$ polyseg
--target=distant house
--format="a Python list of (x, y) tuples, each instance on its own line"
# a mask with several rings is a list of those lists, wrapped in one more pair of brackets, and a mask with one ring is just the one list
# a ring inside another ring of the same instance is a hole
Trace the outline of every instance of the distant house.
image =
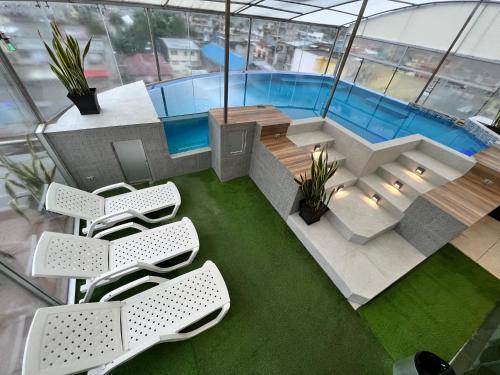
[(330, 52), (330, 47), (327, 43), (321, 42), (314, 43), (306, 42), (303, 46), (296, 45), (296, 50), (294, 48), (292, 60), (290, 66), (292, 71), (295, 71), (311, 73), (318, 73), (323, 74), (328, 65), (328, 74), (332, 74), (336, 63), (328, 64)]
[[(153, 53), (139, 53), (123, 58), (123, 66), (121, 69), (131, 76), (137, 79), (142, 79), (149, 81), (157, 80), (157, 70), (156, 61)], [(168, 78), (172, 76), (172, 69), (161, 54), (158, 57), (158, 63), (160, 68), (161, 76)]]
[(202, 65), (200, 47), (194, 40), (187, 38), (159, 38), (159, 50), (174, 72), (179, 73), (195, 70), (201, 70)]

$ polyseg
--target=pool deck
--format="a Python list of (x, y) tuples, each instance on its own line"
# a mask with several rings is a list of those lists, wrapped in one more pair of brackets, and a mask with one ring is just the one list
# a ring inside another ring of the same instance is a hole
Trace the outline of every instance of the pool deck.
[(492, 147), (475, 155), (476, 165), (468, 171), (465, 175), (436, 188), (423, 195), (426, 199), (468, 227), (473, 225), (500, 205), (500, 148)]

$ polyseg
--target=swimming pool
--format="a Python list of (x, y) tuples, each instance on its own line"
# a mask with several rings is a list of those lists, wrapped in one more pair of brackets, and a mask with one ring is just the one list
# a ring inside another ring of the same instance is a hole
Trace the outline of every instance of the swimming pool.
[[(472, 155), (487, 147), (484, 143), (446, 117), (424, 111), (401, 101), (349, 83), (340, 81), (328, 113), (329, 117), (372, 143), (376, 143), (413, 134), (421, 134), (468, 155)], [(205, 113), (211, 108), (223, 107), (223, 75), (217, 73), (208, 75), (197, 76), (151, 85), (148, 89), (159, 116), (163, 119), (171, 153), (180, 152), (208, 146), (208, 129), (206, 118), (202, 121), (199, 116), (192, 120), (182, 116)], [(260, 104), (272, 104), (285, 112), (293, 119), (297, 119), (319, 116), (326, 100), (334, 78), (320, 75), (277, 72), (250, 72), (248, 73), (231, 73), (229, 81), (229, 106), (244, 106)]]

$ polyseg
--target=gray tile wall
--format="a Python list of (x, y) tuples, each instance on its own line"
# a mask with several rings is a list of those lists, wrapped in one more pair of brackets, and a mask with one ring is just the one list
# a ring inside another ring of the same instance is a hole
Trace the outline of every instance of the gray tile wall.
[(404, 217), (396, 227), (395, 230), (416, 248), (426, 256), (429, 256), (446, 244), (467, 228), (467, 226), (439, 208), (423, 197), (420, 196), (412, 203), (405, 213)]
[(292, 175), (284, 165), (280, 163), (264, 145), (260, 141), (260, 130), (258, 127), (257, 132), (254, 142), (249, 172), (251, 178), (285, 221), (290, 213), (298, 211), (298, 203), (300, 198), (298, 185), (295, 182)]
[(177, 158), (171, 158), (167, 149), (167, 143), (162, 123), (154, 124), (139, 124), (132, 126), (120, 126), (59, 132), (52, 132), (46, 133), (47, 139), (80, 188), (87, 190), (91, 190), (114, 183), (124, 181), (120, 166), (112, 147), (112, 142), (136, 139), (141, 139), (151, 172), (152, 180), (157, 180), (210, 168), (211, 164), (210, 151), (207, 149), (199, 153), (191, 154)]
[(250, 166), (255, 130), (255, 123), (225, 126), (217, 123), (209, 113), (209, 144), (212, 150), (212, 165), (216, 173), (221, 181), (227, 181), (239, 177), (248, 175)]

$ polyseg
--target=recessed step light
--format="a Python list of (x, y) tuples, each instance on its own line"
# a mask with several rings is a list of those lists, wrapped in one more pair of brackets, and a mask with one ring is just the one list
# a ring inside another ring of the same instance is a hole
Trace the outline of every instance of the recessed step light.
[(419, 166), (415, 169), (415, 173), (419, 175), (423, 175), (425, 171), (425, 168), (424, 168), (420, 166)]
[(373, 194), (371, 198), (374, 202), (378, 204), (380, 202), (381, 198), (378, 194)]
[(404, 184), (398, 180), (396, 180), (393, 185), (397, 190), (400, 190), (403, 186)]

